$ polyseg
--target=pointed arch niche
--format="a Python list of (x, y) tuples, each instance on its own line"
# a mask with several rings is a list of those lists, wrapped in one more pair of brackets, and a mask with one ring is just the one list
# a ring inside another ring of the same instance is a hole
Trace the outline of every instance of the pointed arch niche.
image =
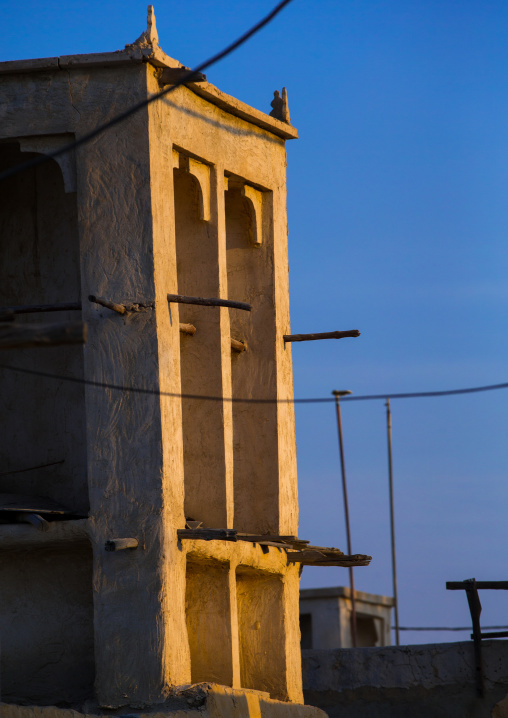
[[(67, 158), (65, 172), (53, 159), (16, 175), (2, 185), (0, 196), (0, 234), (2, 241), (0, 256), (0, 306), (78, 302), (80, 298), (80, 261), (76, 195), (72, 172), (71, 158)], [(0, 412), (6, 419), (0, 441), (0, 462), (4, 472), (55, 462), (62, 462), (46, 469), (0, 476), (0, 492), (47, 496), (78, 513), (87, 514), (89, 507), (86, 468), (84, 387), (75, 383), (1, 370)], [(56, 347), (2, 351), (2, 360), (6, 364), (53, 374), (82, 378), (84, 374), (84, 348), (78, 344)], [(0, 142), (0, 172), (41, 155), (31, 151), (36, 147), (43, 150), (48, 141), (42, 137)], [(81, 319), (80, 311), (19, 315), (16, 322), (47, 323)]]
[[(250, 186), (241, 178), (228, 176), (225, 197), (228, 298), (251, 303), (252, 311), (246, 312), (230, 309), (231, 337), (246, 342), (248, 349), (242, 353), (232, 352), (231, 363), (233, 397), (276, 399), (275, 325), (273, 259), (272, 194)], [(235, 518), (234, 527), (241, 531), (260, 533), (276, 532), (278, 525), (278, 471), (277, 408), (275, 404), (259, 404), (233, 403), (233, 457)]]
[[(9, 702), (26, 702), (27, 696), (40, 705), (49, 704), (57, 694), (67, 704), (82, 700), (92, 694), (95, 675), (94, 650), (91, 546), (86, 540), (36, 548), (20, 546), (16, 551), (2, 550), (2, 567), (0, 579), (0, 614), (2, 697)], [(3, 420), (0, 435), (0, 493), (47, 497), (86, 517), (89, 510), (85, 433), (86, 427), (84, 386), (76, 383), (0, 369), (0, 414)], [(2, 184), (0, 195), (0, 306), (78, 302), (80, 298), (80, 261), (76, 194), (70, 173), (66, 181), (60, 166), (52, 160), (15, 175)], [(80, 345), (64, 345), (56, 347), (2, 350), (2, 364), (61, 376), (84, 378), (84, 348)], [(41, 153), (33, 152), (26, 140), (0, 142), (0, 173), (49, 150), (46, 139), (35, 138)], [(81, 311), (17, 315), (15, 322), (32, 324), (80, 320)], [(48, 646), (57, 646), (55, 657), (41, 665), (40, 657), (48, 653)], [(52, 466), (25, 470), (54, 462)]]
[[(210, 175), (213, 168), (174, 151), (174, 195), (178, 293), (182, 295), (219, 297), (219, 279), (217, 223), (211, 220), (210, 207)], [(209, 527), (227, 527), (227, 518), (224, 419), (222, 402), (182, 398), (183, 445), (184, 457), (185, 515), (204, 522)], [(180, 333), (181, 393), (222, 397), (220, 309), (182, 304), (172, 310), (180, 322), (195, 325), (196, 333), (192, 336)]]

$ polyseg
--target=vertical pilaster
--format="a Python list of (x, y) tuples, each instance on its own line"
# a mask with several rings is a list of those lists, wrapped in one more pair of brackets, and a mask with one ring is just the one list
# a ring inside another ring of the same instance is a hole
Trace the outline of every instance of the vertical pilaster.
[(241, 667), (240, 644), (239, 621), (237, 594), (237, 584), (236, 577), (237, 561), (231, 561), (229, 568), (229, 584), (230, 606), (231, 637), (232, 653), (232, 688), (241, 688)]
[[(94, 558), (94, 619), (97, 699), (101, 705), (116, 707), (128, 704), (159, 702), (166, 697), (170, 676), (167, 670), (166, 605), (162, 599), (166, 590), (166, 548), (167, 513), (163, 482), (164, 472), (157, 327), (156, 310), (122, 316), (88, 301), (89, 294), (103, 295), (119, 303), (137, 302), (148, 303), (155, 301), (152, 205), (150, 177), (148, 111), (129, 117), (119, 134), (104, 133), (78, 153), (78, 200), (83, 318), (88, 324), (88, 340), (84, 350), (84, 377), (91, 382), (112, 384), (127, 388), (110, 390), (90, 385), (86, 387), (86, 427), (91, 536)], [(112, 73), (110, 83), (119, 102), (110, 109), (114, 115), (124, 105), (146, 97), (146, 66), (133, 73)], [(124, 537), (138, 538), (138, 549), (111, 553), (104, 550), (107, 539)], [(154, 390), (147, 394), (128, 391), (129, 386)]]
[[(226, 400), (232, 396), (231, 351), (231, 332), (228, 308), (220, 308), (221, 343), (221, 364), (223, 395), (226, 399), (223, 404), (224, 430), (225, 497), (226, 501), (227, 527), (232, 529), (234, 518), (234, 477), (233, 454), (233, 406), (231, 401)], [(224, 166), (219, 162), (214, 168), (212, 174), (212, 194), (217, 220), (219, 286), (219, 297), (228, 299), (228, 289), (226, 241), (225, 194), (227, 187), (227, 179), (224, 174)]]
[[(182, 409), (180, 397), (168, 394), (180, 394), (181, 388), (180, 341), (178, 310), (170, 311), (167, 300), (167, 293), (176, 293), (178, 286), (175, 226), (173, 155), (170, 125), (162, 103), (153, 103), (149, 110), (150, 167), (155, 297), (159, 367), (161, 424), (163, 520), (162, 556), (163, 588), (160, 596), (163, 620), (160, 627), (161, 641), (164, 647), (160, 669), (164, 686), (189, 683), (191, 679), (191, 665), (185, 613), (186, 577), (186, 559), (177, 542), (177, 529), (185, 526), (184, 505), (184, 483)], [(150, 92), (156, 92), (159, 87), (149, 72)]]
[(270, 212), (265, 213), (264, 225), (267, 231), (272, 231), (274, 236), (273, 251), (275, 323), (275, 358), (277, 369), (277, 397), (280, 401), (277, 405), (278, 485), (278, 528), (281, 534), (298, 534), (298, 498), (295, 425), (294, 405), (290, 402), (294, 398), (293, 387), (292, 354), (291, 344), (284, 344), (283, 334), (290, 334), (288, 243), (288, 232), (286, 202), (286, 182), (281, 182), (279, 186), (266, 197), (266, 202), (270, 207)]
[(285, 646), (284, 651), (287, 700), (298, 703), (303, 703), (303, 695), (301, 661), (301, 651), (299, 617), (299, 567), (294, 564), (289, 566), (283, 581), (283, 593), (282, 598), (284, 617), (284, 634)]

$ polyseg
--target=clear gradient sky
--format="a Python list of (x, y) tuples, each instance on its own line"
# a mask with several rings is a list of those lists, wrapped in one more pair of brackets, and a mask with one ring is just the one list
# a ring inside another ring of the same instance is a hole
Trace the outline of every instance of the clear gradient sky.
[[(295, 396), (329, 396), (332, 389), (349, 389), (358, 394), (448, 389), (508, 381), (508, 279), (508, 3), (500, 0), (294, 0), (273, 24), (233, 55), (207, 72), (209, 81), (254, 107), (269, 112), (274, 90), (287, 86), (292, 122), (300, 131), (300, 140), (288, 142), (288, 201), (292, 329), (297, 333), (359, 328), (362, 338), (293, 345)], [(400, 612), (401, 626), (467, 626), (470, 621), (464, 594), (445, 590), (445, 580), (507, 580), (508, 430), (508, 389), (483, 395), (392, 401)], [(0, 0), (1, 60), (116, 50), (135, 40), (146, 26), (146, 0), (26, 0), (21, 4)], [(382, 401), (343, 404), (343, 415), (354, 551), (374, 555), (372, 565), (355, 571), (358, 589), (384, 594), (391, 593), (385, 409)], [(301, 520), (300, 535), (318, 544), (345, 547), (345, 542), (334, 406), (324, 405), (296, 407)], [(271, 9), (275, 0), (185, 0), (154, 0), (160, 43), (166, 52), (190, 67), (215, 53)], [(508, 596), (482, 593), (483, 625), (508, 624)], [(304, 568), (302, 587), (347, 584), (347, 569)], [(404, 643), (468, 639), (468, 633), (407, 633), (401, 634)]]

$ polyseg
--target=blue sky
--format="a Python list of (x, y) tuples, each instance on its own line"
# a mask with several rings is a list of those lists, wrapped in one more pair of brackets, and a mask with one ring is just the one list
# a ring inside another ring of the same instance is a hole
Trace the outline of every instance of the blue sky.
[[(508, 235), (508, 5), (501, 0), (295, 0), (271, 25), (235, 54), (208, 71), (208, 79), (223, 90), (267, 112), (275, 89), (287, 86), (292, 120), (301, 138), (288, 143), (288, 201), (292, 326), (295, 333), (360, 328), (362, 338), (296, 345), (293, 351), (296, 396), (328, 396), (333, 388), (347, 388), (358, 394), (446, 389), (508, 381), (506, 332)], [(401, 626), (469, 625), (465, 595), (445, 591), (445, 580), (505, 579), (508, 448), (508, 391), (460, 397), (392, 401), (393, 435)], [(146, 3), (136, 0), (25, 1), (22, 6), (1, 0), (2, 60), (121, 49), (145, 28)], [(385, 422), (383, 401), (343, 404), (343, 415), (354, 551), (373, 554), (371, 567), (356, 570), (357, 588), (377, 593), (391, 593)], [(300, 535), (319, 544), (345, 546), (335, 419), (332, 405), (297, 407), (297, 429), (301, 517)], [(181, 3), (163, 1), (155, 4), (160, 43), (167, 53), (191, 67), (216, 52), (273, 7), (270, 1), (189, 0)], [(303, 587), (346, 584), (346, 569), (304, 569)], [(508, 623), (505, 597), (482, 594), (484, 625)], [(403, 642), (466, 639), (468, 634), (405, 634)]]

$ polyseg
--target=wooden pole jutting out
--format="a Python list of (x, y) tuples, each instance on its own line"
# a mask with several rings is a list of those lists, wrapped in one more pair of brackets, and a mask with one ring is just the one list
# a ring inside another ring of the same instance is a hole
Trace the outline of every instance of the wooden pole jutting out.
[(196, 327), (193, 325), (189, 323), (180, 323), (179, 326), (179, 331), (182, 333), (193, 336), (196, 332)]
[(202, 82), (206, 82), (206, 75), (200, 72), (193, 72), (187, 68), (179, 67), (174, 68), (165, 68), (160, 72), (159, 81), (161, 85), (165, 85), (174, 84), (189, 77), (188, 81), (193, 83)]
[(155, 308), (154, 307), (154, 303), (126, 303), (124, 304), (113, 302), (105, 298), (93, 295), (89, 295), (88, 299), (93, 303), (95, 303), (105, 307), (122, 315), (137, 312), (141, 312)]
[(102, 297), (99, 297), (91, 294), (88, 298), (90, 302), (98, 304), (118, 313), (122, 315), (127, 312), (126, 308), (123, 304), (119, 304), (108, 300)]
[(356, 330), (338, 331), (322, 333), (306, 334), (283, 335), (284, 342), (293, 342), (310, 341), (326, 339), (338, 339), (350, 337), (360, 337), (360, 331), (355, 329)]
[(133, 549), (137, 548), (139, 544), (138, 539), (134, 538), (118, 538), (105, 541), (105, 550), (110, 552), (128, 549)]
[(246, 350), (247, 346), (245, 342), (240, 341), (233, 338), (231, 338), (231, 347), (233, 351), (240, 353)]
[[(351, 394), (351, 390), (333, 391), (332, 393), (336, 401), (336, 408), (338, 432), (340, 455), (341, 470), (343, 493), (345, 519), (347, 539), (348, 554), (352, 555), (351, 537), (349, 511), (346, 476), (342, 428), (341, 413), (339, 399), (340, 396)], [(357, 647), (356, 601), (354, 579), (353, 566), (349, 565), (350, 590), (351, 594), (351, 630), (353, 647)]]
[(394, 611), (395, 629), (396, 645), (400, 646), (399, 629), (398, 602), (397, 581), (396, 556), (394, 513), (393, 471), (392, 460), (392, 433), (391, 416), (390, 401), (388, 397), (386, 401), (387, 415), (387, 425), (388, 457), (389, 486), (390, 508), (391, 545), (392, 559), (392, 573), (394, 601)]
[(25, 305), (6, 307), (0, 307), (0, 314), (8, 313), (23, 314), (60, 311), (81, 310), (82, 307), (80, 302), (68, 302), (66, 303), (43, 304), (37, 305)]
[(67, 344), (86, 343), (87, 329), (86, 323), (79, 321), (50, 324), (18, 324), (7, 322), (0, 324), (0, 349), (22, 348), (52, 346)]
[(251, 311), (252, 307), (250, 304), (242, 302), (213, 298), (205, 298), (172, 294), (167, 294), (168, 303), (169, 302), (207, 306), (213, 306), (235, 308), (247, 311)]

